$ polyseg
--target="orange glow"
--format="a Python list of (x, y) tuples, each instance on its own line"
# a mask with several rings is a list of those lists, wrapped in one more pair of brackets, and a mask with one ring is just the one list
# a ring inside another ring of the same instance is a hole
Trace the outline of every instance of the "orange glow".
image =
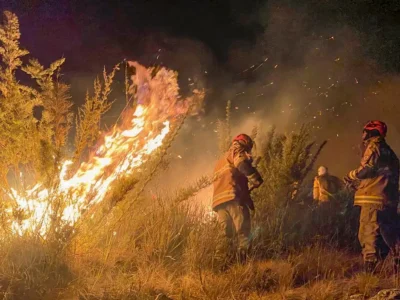
[[(89, 161), (83, 163), (72, 177), (66, 178), (67, 171), (72, 162), (67, 160), (62, 165), (59, 176), (59, 184), (57, 190), (51, 192), (38, 183), (32, 188), (21, 193), (13, 189), (10, 196), (15, 199), (20, 209), (26, 211), (28, 217), (20, 222), (14, 221), (12, 225), (13, 232), (21, 235), (28, 232), (38, 232), (45, 238), (51, 222), (52, 209), (48, 198), (51, 193), (68, 199), (62, 211), (61, 218), (65, 224), (72, 225), (76, 223), (81, 216), (83, 210), (102, 201), (113, 183), (120, 177), (131, 173), (145, 162), (154, 151), (161, 147), (171, 128), (170, 123), (177, 117), (188, 110), (182, 111), (182, 101), (178, 102), (178, 87), (174, 73), (163, 68), (154, 77), (150, 77), (150, 70), (132, 62), (136, 69), (136, 76), (131, 77), (139, 90), (144, 87), (145, 91), (137, 95), (139, 103), (124, 126), (116, 126), (107, 134), (103, 138), (103, 142)], [(171, 92), (171, 87), (177, 90)]]

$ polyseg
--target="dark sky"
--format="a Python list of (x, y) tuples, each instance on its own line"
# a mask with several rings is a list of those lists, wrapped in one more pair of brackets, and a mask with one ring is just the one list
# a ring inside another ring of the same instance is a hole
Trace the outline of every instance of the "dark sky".
[(117, 58), (152, 55), (148, 51), (156, 51), (164, 45), (162, 39), (153, 44), (153, 48), (147, 44), (143, 50), (144, 42), (149, 34), (164, 34), (170, 36), (185, 37), (201, 41), (211, 48), (218, 60), (224, 60), (230, 43), (234, 40), (241, 39), (251, 40), (255, 35), (256, 31), (262, 29), (258, 23), (246, 20), (247, 16), (252, 14), (260, 4), (255, 1), (245, 5), (240, 5), (241, 1), (165, 1), (159, 0), (145, 1), (129, 1), (125, 0), (115, 1), (65, 0), (51, 1), (29, 0), (3, 0), (3, 9), (10, 9), (19, 16), (23, 35), (22, 41), (25, 46), (30, 49), (33, 55), (38, 56), (43, 60), (63, 55), (69, 59), (65, 69), (75, 71), (97, 69), (97, 65), (116, 62)]
[(210, 48), (220, 63), (225, 61), (229, 48), (233, 42), (240, 40), (253, 41), (268, 22), (268, 16), (260, 16), (260, 12), (270, 4), (288, 6), (298, 10), (303, 10), (311, 16), (311, 31), (340, 24), (354, 26), (362, 36), (366, 51), (376, 58), (389, 69), (398, 71), (400, 63), (399, 58), (400, 2), (395, 0), (367, 0), (351, 1), (347, 0), (301, 1), (276, 1), (254, 0), (250, 1), (232, 0), (187, 0), (175, 1), (153, 0), (115, 0), (59, 0), (55, 1), (37, 0), (1, 0), (3, 8), (10, 9), (20, 16), (23, 35), (23, 43), (34, 54), (44, 60), (62, 55), (69, 59), (65, 69), (76, 71), (93, 69), (97, 71), (97, 66), (106, 63), (114, 63), (117, 58), (148, 55), (151, 50), (156, 51), (163, 45), (162, 41), (154, 42), (154, 50), (149, 44), (143, 49), (143, 42), (149, 34), (162, 33), (171, 36), (186, 37), (203, 42)]
[[(66, 58), (63, 70), (65, 80), (72, 84), (72, 95), (76, 103), (81, 103), (85, 92), (94, 77), (102, 71), (103, 66), (110, 68), (125, 58), (138, 61), (145, 65), (162, 64), (179, 71), (181, 78), (188, 78), (201, 71), (188, 67), (197, 57), (203, 57), (207, 62), (198, 60), (198, 65), (203, 64), (211, 78), (219, 76), (220, 68), (224, 69), (230, 45), (235, 41), (254, 41), (257, 35), (264, 28), (253, 18), (258, 8), (264, 5), (264, 1), (254, 1), (243, 6), (242, 1), (219, 1), (205, 0), (201, 1), (121, 0), (117, 1), (69, 0), (48, 1), (44, 0), (1, 0), (2, 9), (8, 9), (16, 13), (20, 20), (22, 37), (21, 42), (22, 46), (30, 51), (31, 56), (37, 58), (44, 64), (48, 64), (62, 56)], [(187, 40), (196, 45), (182, 45), (181, 39)], [(204, 54), (202, 50), (193, 50), (199, 45), (208, 54)], [(181, 55), (188, 56), (185, 61)], [(175, 55), (180, 48), (181, 54)]]

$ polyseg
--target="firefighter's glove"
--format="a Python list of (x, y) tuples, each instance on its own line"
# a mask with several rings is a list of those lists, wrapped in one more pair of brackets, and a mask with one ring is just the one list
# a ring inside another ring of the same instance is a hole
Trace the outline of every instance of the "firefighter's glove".
[(351, 190), (355, 190), (354, 181), (349, 175), (346, 175), (343, 179), (343, 180), (345, 187)]
[(248, 188), (249, 188), (249, 192), (251, 192), (257, 188), (259, 187), (259, 185), (257, 186), (253, 185), (249, 183)]
[(253, 158), (252, 154), (246, 151), (245, 154), (246, 159), (251, 165), (253, 162)]
[(343, 178), (343, 182), (346, 187), (350, 185), (352, 185), (353, 180), (347, 175)]
[(247, 176), (249, 184), (249, 190), (252, 191), (254, 189), (259, 187), (263, 182), (263, 180), (261, 176), (258, 172), (256, 172), (252, 174), (248, 176)]

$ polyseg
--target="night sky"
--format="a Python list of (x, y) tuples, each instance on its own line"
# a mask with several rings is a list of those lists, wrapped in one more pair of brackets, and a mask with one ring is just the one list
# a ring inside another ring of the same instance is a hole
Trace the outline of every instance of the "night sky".
[(102, 64), (114, 63), (126, 57), (139, 57), (150, 61), (152, 56), (161, 48), (172, 46), (161, 39), (156, 41), (152, 44), (148, 41), (150, 36), (157, 35), (188, 38), (200, 41), (209, 47), (217, 59), (221, 62), (225, 61), (230, 42), (240, 39), (253, 40), (257, 30), (263, 30), (258, 23), (247, 20), (247, 16), (252, 14), (260, 4), (240, 5), (240, 1), (195, 1), (91, 1), (87, 0), (79, 1), (61, 0), (57, 1), (21, 0), (3, 2), (3, 9), (10, 9), (19, 16), (23, 35), (22, 42), (36, 56), (45, 61), (63, 55), (68, 58), (68, 63), (65, 67), (65, 71), (97, 71)]
[(152, 46), (147, 40), (150, 35), (159, 35), (188, 38), (202, 42), (210, 49), (218, 63), (225, 64), (231, 44), (240, 41), (253, 42), (264, 30), (268, 23), (268, 10), (272, 5), (289, 7), (304, 12), (310, 16), (308, 25), (312, 31), (318, 32), (337, 25), (350, 26), (357, 30), (364, 43), (365, 51), (389, 70), (397, 72), (400, 68), (399, 52), (400, 38), (400, 2), (393, 0), (375, 1), (371, 0), (357, 1), (338, 0), (318, 1), (275, 1), (255, 0), (251, 1), (229, 0), (206, 0), (166, 1), (160, 0), (136, 1), (121, 0), (117, 1), (67, 0), (50, 1), (40, 0), (2, 0), (1, 9), (10, 9), (19, 16), (23, 35), (22, 42), (36, 56), (45, 62), (64, 54), (68, 61), (65, 67), (66, 71), (97, 71), (99, 65), (113, 63), (123, 57), (141, 57), (151, 60), (152, 51), (156, 52), (159, 48), (172, 46), (162, 40), (154, 41)]
[[(72, 84), (72, 94), (74, 103), (81, 103), (85, 92), (95, 76), (101, 72), (104, 65), (109, 68), (126, 58), (146, 65), (161, 64), (179, 71), (182, 88), (186, 87), (192, 78), (197, 78), (208, 91), (206, 102), (206, 117), (197, 128), (204, 128), (204, 132), (195, 132), (193, 136), (207, 136), (213, 131), (215, 118), (220, 117), (227, 100), (232, 100), (237, 127), (249, 117), (267, 118), (283, 128), (304, 122), (314, 122), (315, 138), (333, 140), (321, 160), (330, 160), (330, 155), (345, 147), (353, 151), (358, 143), (361, 124), (370, 118), (385, 118), (392, 130), (392, 140), (399, 141), (394, 134), (400, 134), (397, 104), (400, 94), (398, 74), (400, 70), (400, 2), (395, 0), (382, 1), (364, 0), (360, 1), (340, 0), (271, 1), (259, 0), (248, 1), (238, 0), (135, 1), (73, 0), (44, 1), (36, 0), (1, 0), (1, 9), (9, 9), (19, 15), (22, 35), (21, 44), (43, 63), (47, 64), (62, 56), (67, 58), (63, 70), (65, 80)], [(341, 171), (348, 168), (347, 164), (357, 159), (350, 159), (335, 170)], [(400, 151), (400, 141), (393, 147)]]

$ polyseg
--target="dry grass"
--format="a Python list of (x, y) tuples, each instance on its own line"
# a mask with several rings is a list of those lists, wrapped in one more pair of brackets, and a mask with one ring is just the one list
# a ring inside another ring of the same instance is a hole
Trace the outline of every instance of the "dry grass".
[(353, 284), (354, 284), (353, 288), (355, 288), (357, 292), (367, 297), (368, 296), (372, 296), (378, 289), (380, 285), (380, 280), (378, 276), (373, 274), (363, 273), (359, 273), (361, 274), (357, 274), (354, 278)]
[[(304, 219), (310, 216), (317, 220), (298, 227), (299, 215), (294, 213), (296, 206), (284, 208), (269, 203), (269, 220), (254, 220), (254, 227), (262, 230), (262, 238), (255, 238), (255, 253), (246, 265), (239, 265), (230, 259), (230, 252), (221, 235), (220, 227), (214, 219), (204, 219), (205, 209), (190, 207), (190, 202), (182, 200), (187, 193), (191, 195), (204, 185), (197, 182), (191, 188), (187, 187), (173, 197), (161, 195), (154, 199), (137, 197), (135, 180), (120, 194), (113, 193), (110, 202), (106, 201), (96, 208), (94, 219), (85, 219), (77, 228), (77, 234), (70, 236), (66, 243), (57, 244), (57, 240), (49, 241), (32, 240), (27, 237), (12, 238), (2, 246), (1, 253), (5, 259), (0, 267), (0, 291), (6, 299), (93, 299), (309, 299), (338, 299), (354, 293), (373, 294), (378, 287), (387, 287), (392, 275), (389, 269), (382, 273), (379, 278), (356, 275), (360, 267), (360, 257), (331, 238), (331, 232), (346, 232), (342, 238), (349, 238), (354, 233), (334, 220), (324, 227), (325, 235), (318, 228), (318, 220), (324, 220), (308, 207), (303, 207), (301, 212)], [(332, 214), (332, 219), (344, 216)], [(120, 183), (126, 187), (126, 180)], [(306, 236), (299, 229), (308, 232)], [(259, 252), (268, 249), (264, 254)]]
[(67, 288), (69, 282), (73, 281), (73, 276), (70, 272), (67, 265), (62, 256), (58, 256), (56, 250), (49, 245), (35, 239), (14, 237), (11, 239), (2, 241), (0, 252), (2, 259), (0, 266), (0, 293), (4, 299), (43, 299), (47, 297), (53, 298), (57, 296), (60, 291)]
[(331, 280), (341, 278), (345, 278), (349, 276), (359, 267), (361, 261), (353, 256), (341, 251), (324, 246), (318, 245), (317, 245), (304, 248), (300, 254), (289, 257), (289, 260), (295, 265), (296, 275), (296, 284), (304, 284), (315, 281), (324, 280)]
[[(376, 276), (359, 273), (360, 261), (358, 256), (326, 244), (317, 244), (290, 250), (267, 260), (254, 257), (245, 266), (227, 262), (227, 256), (219, 256), (215, 249), (220, 248), (219, 228), (216, 222), (201, 222), (199, 218), (204, 212), (191, 209), (184, 203), (177, 203), (171, 197), (154, 201), (143, 200), (135, 205), (128, 206), (121, 202), (116, 207), (114, 216), (106, 218), (101, 229), (81, 232), (70, 245), (67, 252), (59, 252), (49, 244), (24, 238), (14, 238), (2, 246), (1, 253), (5, 258), (0, 266), (0, 290), (6, 299), (79, 299), (341, 299), (347, 295), (355, 294), (372, 295), (380, 288), (387, 287), (393, 282), (392, 273), (388, 270)], [(113, 217), (118, 219), (118, 228), (114, 227)], [(122, 218), (118, 211), (125, 213)]]
[[(154, 198), (144, 197), (143, 192), (165, 160), (165, 155), (184, 122), (184, 116), (161, 148), (138, 173), (117, 182), (105, 201), (89, 209), (74, 227), (63, 226), (55, 213), (51, 233), (45, 241), (34, 233), (20, 237), (9, 233), (11, 223), (24, 217), (1, 215), (0, 272), (0, 295), (5, 299), (124, 299), (183, 299), (303, 299), (307, 300), (342, 299), (353, 293), (371, 295), (379, 288), (395, 285), (390, 268), (386, 267), (379, 275), (357, 274), (361, 260), (353, 253), (356, 236), (355, 232), (357, 216), (347, 204), (353, 195), (343, 192), (334, 210), (312, 209), (307, 205), (307, 177), (321, 149), (316, 150), (306, 126), (287, 135), (279, 134), (272, 129), (266, 135), (258, 134), (260, 155), (259, 170), (266, 179), (264, 185), (253, 194), (257, 207), (253, 222), (254, 253), (246, 264), (240, 265), (231, 260), (231, 252), (224, 240), (218, 223), (214, 220), (206, 220), (204, 209), (194, 209), (186, 200), (211, 183), (210, 176), (204, 176), (191, 186), (183, 188), (172, 196), (164, 195)], [(0, 103), (16, 103), (8, 108), (17, 114), (3, 120), (7, 124), (11, 119), (15, 130), (2, 133), (7, 146), (0, 159), (2, 178), (6, 178), (7, 165), (19, 166), (22, 161), (31, 162), (33, 153), (27, 145), (37, 149), (36, 135), (27, 133), (33, 140), (28, 144), (25, 138), (16, 140), (13, 131), (20, 133), (20, 111), (28, 112), (23, 121), (32, 124), (31, 108), (19, 109), (25, 101), (27, 87), (22, 89), (15, 76), (14, 68), (8, 81), (0, 80), (2, 88), (18, 87), (14, 93), (19, 96)], [(87, 97), (84, 107), (80, 110), (75, 158), (78, 160), (85, 148), (96, 140), (101, 115), (111, 107), (108, 99), (115, 70), (104, 76), (104, 85), (97, 80), (93, 97)], [(44, 128), (49, 132), (60, 134), (58, 153), (68, 134), (70, 114), (67, 90), (62, 95), (53, 95), (53, 79), (48, 82), (47, 93), (66, 101), (63, 109), (54, 114), (63, 120), (61, 128)], [(15, 38), (9, 46), (17, 59), (28, 52), (18, 52), (19, 29), (17, 17), (7, 12), (6, 17), (12, 26), (8, 28)], [(230, 102), (228, 104), (225, 122), (220, 122), (220, 149), (226, 149), (230, 140)], [(52, 161), (50, 152), (43, 152), (40, 161)], [(41, 66), (35, 63), (29, 68), (29, 73), (36, 73)], [(52, 78), (61, 61), (47, 71)], [(6, 48), (10, 41), (0, 35), (1, 46)], [(62, 207), (63, 198), (48, 200)], [(165, 91), (165, 87), (156, 89), (161, 96)], [(46, 177), (57, 178), (58, 174), (51, 173)], [(24, 126), (37, 132), (36, 126)], [(62, 159), (56, 154), (56, 163)]]
[[(285, 190), (285, 186), (277, 185), (255, 195), (256, 200), (265, 197), (258, 206), (266, 218), (261, 220), (259, 215), (254, 220), (255, 237), (254, 242), (255, 252), (246, 265), (240, 265), (231, 260), (229, 249), (222, 236), (221, 230), (215, 219), (205, 219), (206, 212), (201, 208), (193, 208), (186, 199), (204, 186), (206, 180), (201, 180), (171, 196), (161, 195), (151, 199), (139, 194), (142, 190), (141, 180), (148, 181), (154, 173), (154, 167), (149, 167), (149, 177), (125, 179), (116, 185), (109, 199), (91, 210), (88, 215), (95, 213), (94, 218), (86, 218), (75, 228), (76, 234), (67, 236), (62, 240), (54, 238), (48, 241), (23, 237), (8, 236), (0, 250), (4, 259), (0, 267), (0, 291), (5, 299), (76, 299), (264, 299), (339, 299), (353, 293), (372, 294), (380, 287), (390, 286), (392, 272), (387, 268), (377, 277), (356, 274), (360, 268), (360, 257), (340, 243), (354, 238), (354, 229), (343, 225), (343, 218), (347, 218), (349, 225), (354, 219), (350, 210), (340, 210), (330, 216), (332, 221), (324, 224), (323, 231), (319, 229), (325, 218), (320, 211), (302, 205), (301, 210), (296, 204), (285, 207), (266, 194), (270, 189)], [(280, 166), (275, 163), (274, 168), (293, 168), (283, 161)], [(299, 160), (286, 158), (291, 161)]]

